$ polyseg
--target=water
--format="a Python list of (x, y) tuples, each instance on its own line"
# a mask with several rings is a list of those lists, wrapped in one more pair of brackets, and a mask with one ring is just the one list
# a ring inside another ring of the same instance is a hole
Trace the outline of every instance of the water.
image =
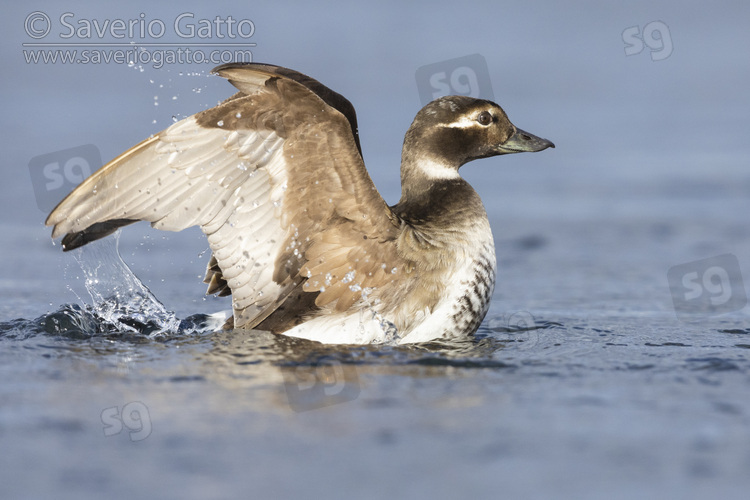
[[(680, 220), (652, 227), (624, 221), (565, 223), (507, 219), (492, 225), (505, 228), (498, 240), (501, 275), (490, 313), (473, 341), (415, 346), (335, 347), (258, 332), (222, 332), (206, 324), (207, 314), (177, 312), (181, 323), (167, 333), (141, 319), (113, 327), (87, 297), (32, 319), (4, 321), (0, 327), (3, 472), (16, 497), (75, 497), (106, 491), (113, 497), (233, 497), (249, 489), (261, 496), (300, 496), (311, 489), (335, 497), (396, 495), (447, 498), (502, 489), (510, 497), (553, 495), (558, 498), (632, 497), (665, 495), (698, 498), (720, 491), (726, 498), (741, 498), (750, 466), (749, 427), (750, 335), (746, 311), (677, 320), (666, 281), (666, 270), (676, 257), (687, 261), (692, 241), (705, 253), (735, 224), (702, 224)], [(196, 279), (192, 272), (169, 286), (164, 312), (189, 296), (180, 287)], [(747, 261), (750, 239), (736, 236), (731, 249)], [(149, 258), (164, 259), (164, 272), (191, 249)], [(70, 255), (65, 275), (85, 275)], [(122, 244), (124, 256), (138, 238), (125, 231)], [(42, 481), (25, 471), (55, 471)], [(592, 248), (608, 258), (589, 259)]]
[[(746, 498), (750, 485), (750, 310), (745, 304), (750, 257), (747, 84), (750, 68), (741, 51), (748, 46), (748, 4), (635, 0), (619, 5), (458, 3), (337, 6), (333, 17), (318, 3), (286, 8), (242, 2), (180, 4), (196, 20), (230, 15), (255, 21), (254, 58), (300, 69), (346, 95), (357, 108), (363, 152), (375, 183), (391, 204), (398, 200), (398, 166), (402, 136), (420, 105), (415, 76), (419, 67), (478, 52), (487, 62), (494, 96), (519, 127), (554, 141), (556, 150), (477, 161), (461, 169), (485, 201), (496, 240), (499, 276), (490, 311), (474, 340), (414, 346), (328, 346), (256, 332), (221, 332), (212, 313), (230, 308), (228, 299), (203, 298), (207, 244), (198, 230), (169, 235), (135, 224), (122, 232), (119, 252), (145, 288), (129, 280), (118, 260), (94, 255), (80, 261), (50, 243), (27, 167), (33, 157), (91, 144), (105, 162), (173, 121), (225, 99), (233, 89), (208, 73), (213, 65), (116, 65), (25, 64), (21, 44), (34, 41), (22, 31), (30, 9), (21, 3), (6, 7), (2, 121), (5, 140), (0, 198), (0, 498), (470, 498), (639, 499)], [(54, 23), (67, 10), (79, 19), (162, 19), (169, 30), (180, 9), (138, 0), (117, 8), (73, 2), (49, 14)], [(673, 50), (665, 60), (655, 37), (641, 53), (626, 56), (624, 33), (643, 32), (658, 21)], [(101, 286), (89, 294), (85, 281), (101, 278)], [(186, 42), (166, 35), (160, 42)]]

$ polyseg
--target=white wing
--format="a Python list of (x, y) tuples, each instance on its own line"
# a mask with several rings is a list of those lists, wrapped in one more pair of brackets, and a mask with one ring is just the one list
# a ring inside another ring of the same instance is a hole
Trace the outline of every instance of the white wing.
[(114, 219), (133, 219), (150, 221), (155, 228), (176, 231), (195, 225), (201, 226), (227, 283), (233, 292), (233, 305), (240, 324), (255, 317), (276, 300), (290, 284), (283, 286), (272, 280), (274, 262), (286, 240), (287, 231), (280, 223), (280, 208), (287, 172), (282, 151), (283, 140), (272, 131), (207, 129), (198, 125), (194, 116), (175, 124), (158, 135), (141, 143), (106, 166), (83, 184), (55, 210), (48, 220), (48, 224), (54, 224), (53, 237), (83, 231), (93, 224)]

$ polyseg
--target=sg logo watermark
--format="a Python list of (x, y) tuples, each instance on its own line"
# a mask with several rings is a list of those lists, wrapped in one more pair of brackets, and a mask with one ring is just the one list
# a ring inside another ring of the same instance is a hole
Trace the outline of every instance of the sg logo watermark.
[(747, 305), (747, 297), (737, 257), (731, 254), (725, 254), (675, 266), (668, 270), (668, 280), (675, 310), (678, 319), (691, 319), (691, 313), (701, 312), (707, 315), (716, 315), (740, 310)]
[(120, 412), (117, 406), (104, 409), (101, 414), (101, 421), (104, 426), (104, 436), (108, 437), (116, 435), (121, 433), (124, 426), (129, 432), (130, 440), (134, 442), (146, 439), (152, 433), (152, 426), (148, 409), (142, 402), (136, 401), (125, 404)]
[(417, 69), (415, 76), (421, 103), (425, 105), (436, 98), (448, 95), (462, 95), (495, 101), (486, 60), (479, 53), (439, 62), (423, 66)]
[(534, 348), (539, 343), (539, 328), (533, 315), (526, 311), (516, 311), (504, 314), (500, 317), (491, 319), (488, 325), (489, 329), (497, 333), (509, 334), (508, 338), (515, 343), (514, 347), (520, 350), (526, 350)]
[(639, 54), (643, 51), (645, 47), (649, 48), (652, 61), (659, 61), (665, 59), (671, 55), (673, 50), (673, 44), (669, 28), (663, 21), (652, 21), (644, 26), (642, 32), (638, 26), (627, 27), (622, 33), (622, 39), (626, 46), (625, 51), (626, 56)]
[(48, 213), (74, 188), (101, 166), (101, 156), (97, 147), (93, 145), (83, 145), (77, 147), (37, 156), (31, 159), (29, 163), (29, 168), (37, 205), (44, 213)]
[(297, 412), (301, 412), (325, 407), (354, 400), (359, 396), (360, 392), (359, 378), (353, 365), (345, 364), (333, 358), (326, 357), (311, 366), (282, 367), (286, 393), (291, 408)]

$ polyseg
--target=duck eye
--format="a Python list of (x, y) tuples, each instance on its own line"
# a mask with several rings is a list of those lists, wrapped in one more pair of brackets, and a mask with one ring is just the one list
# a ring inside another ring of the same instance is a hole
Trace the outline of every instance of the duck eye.
[(493, 120), (493, 118), (490, 112), (485, 110), (480, 113), (477, 118), (477, 122), (485, 126), (489, 125)]

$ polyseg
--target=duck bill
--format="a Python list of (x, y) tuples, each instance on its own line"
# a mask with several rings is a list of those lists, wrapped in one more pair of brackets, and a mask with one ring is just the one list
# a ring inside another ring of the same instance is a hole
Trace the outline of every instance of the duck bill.
[(550, 141), (531, 134), (520, 129), (516, 129), (516, 132), (503, 143), (496, 147), (499, 154), (507, 154), (525, 152), (537, 152), (549, 148), (555, 148), (555, 145)]

